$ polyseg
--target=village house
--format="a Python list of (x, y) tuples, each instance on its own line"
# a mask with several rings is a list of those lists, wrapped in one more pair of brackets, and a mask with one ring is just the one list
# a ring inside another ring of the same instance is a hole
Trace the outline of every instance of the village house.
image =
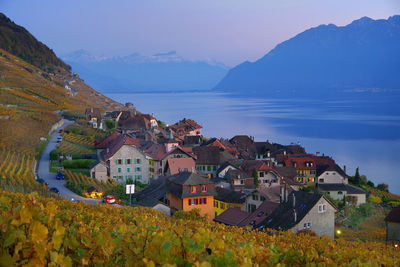
[(184, 119), (173, 125), (170, 125), (169, 128), (173, 130), (179, 138), (183, 139), (185, 135), (186, 136), (200, 136), (202, 135), (201, 130), (202, 130), (202, 126), (198, 124), (194, 121), (189, 119)]
[(138, 181), (144, 184), (148, 184), (150, 180), (149, 173), (149, 162), (147, 156), (140, 148), (140, 139), (132, 138), (126, 135), (120, 135), (113, 141), (109, 147), (101, 152), (101, 161), (89, 170), (93, 178), (100, 180), (105, 180), (103, 176), (105, 170), (107, 174), (106, 179), (112, 179), (120, 183), (125, 183), (130, 180), (133, 181)]
[(400, 207), (394, 207), (385, 218), (386, 228), (386, 242), (393, 241), (400, 242)]
[(92, 128), (96, 128), (103, 129), (103, 125), (101, 112), (100, 109), (96, 108), (87, 108), (85, 111), (85, 117), (87, 121), (88, 121)]
[(228, 151), (227, 151), (214, 146), (200, 146), (193, 148), (193, 153), (197, 156), (196, 163), (196, 168), (199, 173), (206, 175), (210, 177), (217, 177), (217, 171), (220, 166), (227, 161), (235, 159)]
[[(262, 203), (267, 200), (276, 203), (280, 203), (282, 198), (282, 190), (285, 186), (283, 185), (281, 186), (277, 185), (279, 186), (265, 187), (260, 187), (254, 190), (249, 194), (246, 197), (245, 203), (246, 211), (250, 213), (254, 212), (255, 210), (259, 208)], [(288, 186), (286, 186), (285, 192), (290, 194), (293, 190)]]
[(245, 194), (239, 192), (224, 188), (219, 187), (215, 187), (216, 193), (215, 197), (214, 198), (214, 208), (215, 216), (217, 216), (226, 210), (231, 207), (237, 207), (243, 210), (244, 210)]
[(196, 173), (195, 164), (193, 158), (189, 157), (184, 157), (180, 158), (168, 158), (168, 159), (164, 168), (164, 175), (169, 176), (177, 174), (181, 172), (191, 172)]
[(282, 154), (284, 155), (277, 155), (277, 160), (279, 165), (288, 167), (291, 166), (297, 169), (297, 180), (300, 182), (305, 183), (310, 182), (314, 182), (316, 177), (316, 164), (313, 158), (313, 157), (308, 154), (292, 155)]
[(348, 177), (344, 170), (343, 170), (336, 164), (331, 164), (329, 165), (321, 165), (317, 167), (317, 185), (318, 189), (335, 200), (341, 201), (344, 199), (351, 205), (360, 205), (366, 202), (366, 192), (362, 189), (358, 187), (348, 184)]
[(318, 194), (313, 194), (300, 191), (293, 191), (289, 194), (283, 194), (286, 196), (276, 209), (265, 220), (260, 223), (255, 225), (255, 229), (261, 230), (269, 228), (276, 230), (281, 230), (285, 231), (290, 230), (296, 233), (305, 230), (309, 230), (320, 236), (325, 235), (334, 238), (335, 225), (334, 224), (336, 208), (324, 195)]
[(207, 216), (209, 221), (212, 221), (214, 217), (214, 197), (216, 194), (214, 184), (207, 179), (197, 174), (189, 172), (182, 172), (168, 177), (167, 184), (166, 201), (171, 210), (171, 213), (182, 210), (185, 211), (189, 211), (195, 209), (199, 210), (201, 216)]
[(241, 191), (245, 190), (254, 189), (254, 178), (241, 170), (231, 169), (229, 169), (226, 173), (224, 179), (230, 184), (230, 188), (231, 188), (236, 191)]
[(268, 165), (265, 161), (257, 160), (245, 160), (241, 165), (241, 169), (246, 172), (248, 176), (253, 176), (254, 168), (257, 172), (260, 187), (261, 186), (273, 186), (280, 185), (281, 176), (280, 176), (278, 172), (273, 169), (273, 168), (268, 166)]

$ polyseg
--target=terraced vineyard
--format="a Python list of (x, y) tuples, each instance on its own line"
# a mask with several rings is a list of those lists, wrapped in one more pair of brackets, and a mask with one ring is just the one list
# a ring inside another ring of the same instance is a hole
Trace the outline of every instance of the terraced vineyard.
[(94, 148), (86, 145), (84, 145), (73, 143), (67, 141), (63, 141), (59, 143), (59, 148), (58, 148), (61, 154), (66, 155), (80, 154), (87, 153), (94, 153), (96, 152)]
[(0, 187), (1, 189), (13, 192), (31, 192), (32, 190), (41, 192), (46, 191), (45, 187), (37, 183), (34, 176), (33, 171), (35, 160), (34, 154), (30, 153), (13, 152), (9, 150), (0, 150)]

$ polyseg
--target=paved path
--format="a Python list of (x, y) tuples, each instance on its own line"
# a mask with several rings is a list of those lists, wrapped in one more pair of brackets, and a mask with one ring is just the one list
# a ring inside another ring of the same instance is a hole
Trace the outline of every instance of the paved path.
[(61, 196), (62, 196), (66, 199), (71, 200), (73, 199), (83, 201), (86, 203), (94, 204), (102, 201), (97, 199), (84, 198), (76, 194), (65, 187), (66, 181), (64, 180), (56, 180), (56, 174), (49, 172), (50, 158), (50, 152), (56, 148), (57, 144), (57, 137), (61, 135), (58, 133), (59, 129), (63, 129), (69, 125), (73, 124), (75, 122), (64, 119), (64, 124), (59, 128), (51, 134), (49, 142), (46, 148), (43, 152), (40, 160), (38, 166), (38, 178), (42, 179), (47, 183), (49, 188), (56, 187), (59, 191)]

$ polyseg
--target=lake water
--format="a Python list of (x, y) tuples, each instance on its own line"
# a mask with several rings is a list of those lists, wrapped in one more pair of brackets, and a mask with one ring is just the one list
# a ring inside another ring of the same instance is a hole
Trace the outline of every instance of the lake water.
[(203, 135), (207, 137), (219, 137), (230, 138), (235, 135), (242, 134), (254, 136), (256, 141), (268, 141), (284, 144), (288, 144), (299, 141), (310, 153), (320, 152), (333, 157), (340, 166), (346, 165), (348, 174), (354, 175), (356, 166), (360, 168), (360, 173), (365, 175), (375, 183), (387, 183), (391, 192), (400, 193), (400, 180), (398, 168), (400, 145), (400, 98), (396, 97), (370, 96), (364, 98), (357, 96), (343, 99), (317, 100), (243, 98), (229, 96), (225, 94), (208, 92), (192, 93), (152, 93), (108, 94), (106, 95), (121, 103), (132, 102), (139, 111), (146, 113), (153, 113), (156, 118), (170, 124), (185, 118), (190, 118), (203, 125)]

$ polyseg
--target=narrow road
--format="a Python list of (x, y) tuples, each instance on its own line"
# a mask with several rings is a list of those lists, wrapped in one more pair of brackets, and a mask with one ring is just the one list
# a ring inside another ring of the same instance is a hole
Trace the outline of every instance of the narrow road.
[(66, 181), (64, 180), (56, 180), (56, 174), (50, 173), (49, 169), (50, 163), (50, 152), (56, 148), (57, 144), (57, 138), (60, 134), (57, 132), (61, 129), (63, 129), (69, 125), (73, 124), (75, 122), (68, 120), (64, 119), (64, 123), (61, 127), (56, 130), (51, 134), (49, 142), (47, 146), (43, 152), (40, 160), (38, 166), (38, 177), (42, 179), (47, 183), (49, 188), (56, 187), (59, 191), (61, 196), (69, 200), (73, 200), (71, 199), (82, 201), (86, 203), (94, 204), (102, 201), (98, 199), (85, 198), (76, 194), (65, 187)]

